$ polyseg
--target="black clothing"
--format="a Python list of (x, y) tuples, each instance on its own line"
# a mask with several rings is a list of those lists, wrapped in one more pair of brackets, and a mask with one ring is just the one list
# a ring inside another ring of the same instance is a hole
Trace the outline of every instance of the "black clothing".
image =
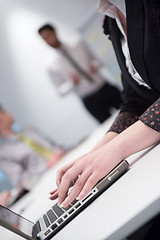
[(107, 83), (105, 83), (99, 90), (92, 94), (82, 99), (83, 102), (88, 111), (101, 123), (105, 121), (111, 114), (111, 108), (113, 107), (117, 109), (119, 109), (119, 108), (121, 101), (121, 95), (119, 90), (115, 87)]
[[(130, 54), (132, 62), (137, 71), (145, 82), (146, 82), (151, 89), (149, 89), (146, 87), (138, 84), (132, 77), (129, 73), (125, 61), (125, 57), (122, 51), (121, 40), (123, 36), (117, 25), (115, 20), (107, 16), (105, 18), (103, 28), (104, 26), (104, 33), (109, 36), (109, 37), (112, 42), (117, 58), (122, 74), (122, 83), (124, 88), (122, 98), (122, 103), (120, 107), (120, 113), (125, 112), (131, 113), (132, 117), (134, 115), (139, 116), (145, 112), (149, 106), (151, 106), (157, 99), (159, 105), (160, 101), (159, 99), (160, 93), (160, 16), (160, 0), (126, 0), (126, 10), (127, 18), (126, 16), (127, 26), (127, 37)], [(142, 115), (139, 120), (143, 121), (146, 125), (146, 116)], [(155, 124), (151, 125), (147, 123), (150, 127), (156, 130), (159, 129)], [(154, 114), (156, 118), (154, 122), (159, 122), (160, 115)], [(116, 131), (114, 128), (114, 122), (110, 130), (111, 131)], [(149, 118), (153, 114), (148, 114)], [(120, 121), (119, 124), (124, 125), (124, 124)], [(127, 127), (125, 126), (121, 129), (123, 130)], [(151, 109), (148, 111), (152, 111)]]

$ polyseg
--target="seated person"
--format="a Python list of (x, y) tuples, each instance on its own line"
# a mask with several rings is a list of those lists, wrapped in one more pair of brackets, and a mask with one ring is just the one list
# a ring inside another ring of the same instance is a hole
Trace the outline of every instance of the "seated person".
[[(0, 146), (0, 181), (6, 179), (0, 183), (0, 204), (5, 206), (9, 205), (7, 203), (11, 194), (10, 189), (14, 188), (18, 189), (18, 192), (24, 188), (26, 183), (34, 177), (38, 176), (43, 173), (49, 168), (53, 166), (57, 161), (59, 161), (64, 154), (64, 150), (60, 147), (44, 136), (38, 131), (32, 128), (27, 128), (15, 133), (12, 129), (14, 122), (14, 120), (10, 113), (5, 112), (0, 106), (0, 136), (3, 140)], [(6, 181), (7, 178), (8, 183), (4, 184)]]

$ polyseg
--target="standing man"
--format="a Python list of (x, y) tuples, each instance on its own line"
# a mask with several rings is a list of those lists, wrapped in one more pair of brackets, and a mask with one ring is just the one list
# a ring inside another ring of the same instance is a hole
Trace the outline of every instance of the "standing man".
[(106, 82), (100, 75), (99, 72), (100, 63), (93, 57), (89, 50), (86, 46), (83, 41), (79, 41), (76, 45), (70, 45), (63, 43), (58, 39), (56, 31), (54, 27), (48, 24), (41, 27), (38, 31), (40, 35), (48, 45), (55, 49), (55, 58), (51, 59), (47, 65), (47, 69), (55, 85), (57, 86), (61, 93), (65, 91), (66, 93), (66, 88), (68, 85), (72, 86), (77, 95), (81, 98), (85, 106), (90, 113), (101, 123), (107, 119), (111, 115), (110, 111), (112, 107), (118, 109), (121, 102), (121, 98), (119, 90), (115, 87)]

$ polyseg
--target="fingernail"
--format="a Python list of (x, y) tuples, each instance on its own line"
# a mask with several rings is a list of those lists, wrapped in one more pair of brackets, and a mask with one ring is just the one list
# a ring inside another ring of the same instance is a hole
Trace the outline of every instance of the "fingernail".
[(63, 203), (59, 205), (60, 208), (64, 208)]
[(81, 193), (77, 198), (77, 200), (82, 200), (83, 199), (83, 195)]
[(63, 203), (58, 202), (57, 206), (58, 205), (60, 208), (62, 204)]
[(65, 208), (65, 202), (66, 201), (62, 202), (60, 206), (64, 208)]
[(62, 203), (60, 206), (64, 208), (68, 205), (66, 200), (63, 202)]

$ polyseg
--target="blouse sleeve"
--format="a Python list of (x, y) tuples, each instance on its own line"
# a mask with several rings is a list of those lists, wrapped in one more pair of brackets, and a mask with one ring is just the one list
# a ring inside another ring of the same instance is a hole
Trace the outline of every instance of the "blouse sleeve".
[(160, 132), (160, 98), (154, 102), (140, 117), (139, 119), (145, 124), (158, 132)]
[(109, 132), (115, 132), (119, 134), (127, 128), (138, 120), (142, 121), (145, 124), (153, 129), (158, 132), (160, 132), (160, 98), (154, 102), (140, 117), (136, 114), (128, 112), (120, 112), (113, 123), (108, 131)]
[(120, 112), (113, 123), (108, 131), (109, 132), (115, 132), (119, 134), (120, 133), (123, 131), (138, 120), (139, 118), (139, 116), (133, 113), (127, 112)]

